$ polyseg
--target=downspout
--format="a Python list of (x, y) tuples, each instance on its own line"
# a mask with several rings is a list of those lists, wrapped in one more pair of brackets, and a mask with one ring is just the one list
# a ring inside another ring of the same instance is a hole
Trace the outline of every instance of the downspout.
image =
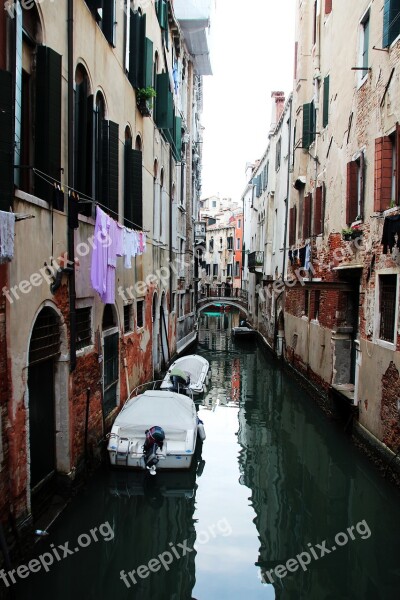
[[(288, 158), (287, 181), (287, 188), (285, 212), (284, 239), (284, 249), (282, 273), (282, 281), (284, 282), (286, 278), (286, 268), (287, 246), (288, 220), (290, 193), (290, 176), (291, 154), (292, 121), (292, 105), (293, 99), (292, 95), (289, 99), (289, 121)], [(275, 300), (275, 316), (274, 339), (274, 350), (276, 353), (277, 345), (277, 338), (278, 334), (276, 321), (277, 317), (277, 297)], [(281, 357), (284, 361), (283, 345), (282, 341), (282, 353)]]
[(172, 170), (173, 166), (172, 153), (172, 149), (170, 144), (169, 153), (169, 196), (170, 200), (169, 223), (169, 308), (171, 313), (173, 309), (172, 304), (173, 275), (172, 262), (172, 210), (173, 206), (172, 205), (173, 201), (172, 194)]
[[(74, 4), (73, 0), (68, 0), (68, 66), (68, 185), (73, 188), (74, 158), (74, 79), (73, 40), (73, 26)], [(71, 269), (69, 277), (69, 301), (70, 323), (70, 372), (74, 371), (76, 367), (76, 313), (75, 302), (76, 298), (75, 281), (74, 241), (74, 230), (68, 226), (67, 236), (68, 244), (68, 256), (70, 261)]]

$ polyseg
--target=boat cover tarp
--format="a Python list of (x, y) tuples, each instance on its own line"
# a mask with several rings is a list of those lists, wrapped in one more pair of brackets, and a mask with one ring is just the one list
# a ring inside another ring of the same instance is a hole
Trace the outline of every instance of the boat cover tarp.
[(163, 428), (166, 436), (166, 440), (182, 439), (187, 430), (193, 430), (196, 426), (196, 410), (192, 399), (177, 393), (166, 391), (150, 390), (132, 399), (120, 413), (116, 419), (114, 425), (119, 426), (119, 437), (143, 437), (146, 430), (153, 426), (159, 426)]
[(198, 356), (189, 355), (178, 359), (172, 364), (171, 370), (177, 368), (189, 373), (191, 383), (196, 384), (200, 379), (204, 380), (209, 368), (209, 364), (207, 360), (202, 357)]

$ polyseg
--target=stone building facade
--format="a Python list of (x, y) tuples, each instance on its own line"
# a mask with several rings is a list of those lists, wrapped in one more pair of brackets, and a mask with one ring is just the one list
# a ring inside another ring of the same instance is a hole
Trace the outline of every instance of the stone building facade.
[[(129, 393), (139, 384), (153, 379), (169, 360), (193, 341), (194, 310), (190, 286), (193, 227), (200, 191), (201, 159), (192, 160), (201, 139), (202, 76), (211, 74), (210, 60), (202, 42), (207, 42), (210, 14), (204, 4), (200, 25), (194, 1), (181, 4), (163, 0), (138, 2), (62, 0), (56, 2), (0, 3), (0, 211), (16, 213), (13, 260), (0, 265), (0, 488), (0, 519), (5, 522), (11, 516), (18, 525), (35, 515), (35, 499), (60, 480), (72, 481), (81, 468), (85, 456), (98, 454), (99, 444)], [(128, 269), (124, 257), (118, 258), (115, 270), (115, 302), (104, 304), (92, 285), (90, 277), (98, 207), (121, 225), (146, 235), (145, 252), (137, 252)], [(194, 16), (201, 47), (186, 41)]]

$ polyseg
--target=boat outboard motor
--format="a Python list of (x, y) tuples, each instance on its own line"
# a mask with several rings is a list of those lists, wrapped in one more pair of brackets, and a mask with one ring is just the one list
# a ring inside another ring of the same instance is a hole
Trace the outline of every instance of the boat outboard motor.
[(187, 388), (190, 383), (190, 378), (189, 374), (184, 371), (176, 368), (171, 370), (170, 374), (170, 378), (172, 385), (172, 391), (179, 393), (182, 388)]
[(145, 467), (149, 470), (152, 475), (156, 475), (156, 466), (159, 461), (157, 454), (158, 449), (162, 450), (165, 438), (165, 434), (163, 429), (159, 426), (155, 426), (145, 431), (146, 437), (145, 442), (143, 448)]

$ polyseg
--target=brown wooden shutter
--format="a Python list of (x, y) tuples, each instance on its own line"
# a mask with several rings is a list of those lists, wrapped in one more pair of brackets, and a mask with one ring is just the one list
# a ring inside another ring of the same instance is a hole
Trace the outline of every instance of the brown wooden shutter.
[(303, 238), (305, 239), (310, 237), (311, 229), (311, 207), (312, 195), (310, 192), (304, 199), (303, 225)]
[(365, 162), (364, 153), (362, 152), (360, 156), (359, 162), (360, 178), (360, 186), (359, 209), (359, 213), (361, 213), (356, 215), (356, 219), (359, 215), (362, 220), (364, 216), (364, 196), (365, 174)]
[(313, 234), (318, 235), (323, 233), (322, 211), (323, 193), (323, 187), (321, 186), (316, 188), (314, 200), (314, 205)]
[(358, 212), (358, 165), (356, 161), (352, 161), (347, 164), (347, 192), (346, 215), (346, 223), (349, 225), (355, 220)]
[[(384, 136), (375, 140), (375, 154), (374, 177), (374, 210), (380, 212), (390, 207), (392, 196), (392, 143), (389, 136)], [(397, 185), (397, 178), (399, 158), (396, 153), (396, 183)], [(396, 130), (396, 143), (397, 141), (397, 132)], [(398, 186), (396, 185), (396, 191)]]
[(295, 244), (296, 238), (296, 206), (294, 206), (290, 209), (289, 222), (289, 245), (291, 246)]
[(325, 14), (330, 14), (332, 11), (332, 0), (325, 0)]

